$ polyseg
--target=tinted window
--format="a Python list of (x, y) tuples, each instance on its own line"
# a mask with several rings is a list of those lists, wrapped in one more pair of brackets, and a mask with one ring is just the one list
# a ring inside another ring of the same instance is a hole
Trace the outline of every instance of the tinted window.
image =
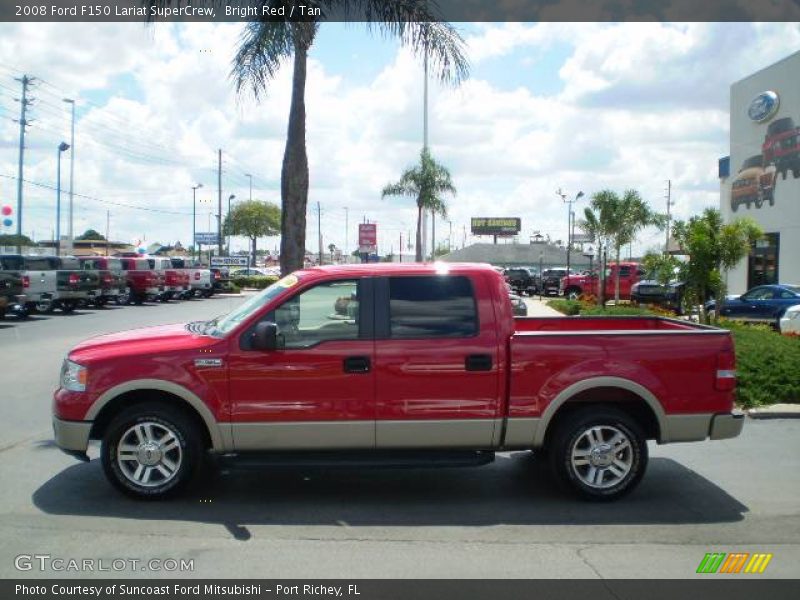
[(768, 288), (756, 288), (741, 297), (746, 300), (766, 300), (774, 298), (774, 293), (772, 289)]
[(118, 271), (122, 270), (122, 262), (118, 259), (107, 259), (107, 270)]
[(100, 265), (98, 260), (88, 259), (79, 261), (83, 270), (101, 270), (103, 267)]
[(62, 269), (71, 270), (77, 270), (81, 269), (79, 261), (75, 258), (67, 257), (69, 258), (61, 258), (59, 267)]
[(30, 270), (51, 270), (54, 268), (51, 264), (50, 260), (45, 257), (25, 257), (25, 269)]
[(5, 256), (0, 258), (0, 268), (7, 270), (20, 270), (24, 269), (24, 263), (22, 257), (18, 256)]
[(471, 283), (467, 277), (459, 276), (421, 276), (419, 277), (394, 277), (389, 279), (390, 291), (390, 335), (394, 338), (466, 337), (476, 334), (478, 329), (477, 313)]
[(781, 290), (780, 293), (779, 297), (782, 299), (795, 299), (797, 298), (797, 294), (789, 290)]

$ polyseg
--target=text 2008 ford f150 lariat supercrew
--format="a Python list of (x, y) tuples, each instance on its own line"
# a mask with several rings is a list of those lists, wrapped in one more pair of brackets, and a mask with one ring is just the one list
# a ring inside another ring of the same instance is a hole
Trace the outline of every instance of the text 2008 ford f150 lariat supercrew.
[(614, 499), (633, 489), (646, 471), (648, 439), (661, 443), (737, 437), (744, 417), (733, 410), (735, 378), (733, 345), (728, 331), (662, 318), (514, 318), (502, 276), (487, 265), (433, 264), (333, 266), (304, 270), (285, 277), (227, 315), (210, 321), (148, 328), (95, 337), (76, 346), (66, 358), (54, 402), (55, 439), (62, 449), (84, 459), (89, 439), (100, 439), (103, 468), (113, 485), (134, 496), (156, 497), (174, 492), (189, 480), (208, 451), (283, 462), (351, 460), (445, 466), (489, 463), (497, 450), (546, 449), (558, 477), (584, 497)]

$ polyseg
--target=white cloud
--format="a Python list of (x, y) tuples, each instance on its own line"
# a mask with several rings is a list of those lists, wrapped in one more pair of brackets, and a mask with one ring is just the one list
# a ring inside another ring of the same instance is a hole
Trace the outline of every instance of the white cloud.
[[(522, 216), (525, 240), (534, 229), (563, 239), (566, 229), (566, 209), (554, 190), (591, 193), (605, 187), (639, 189), (655, 208), (663, 210), (665, 179), (672, 179), (678, 217), (717, 203), (716, 158), (727, 153), (728, 93), (730, 83), (800, 47), (800, 26), (775, 24), (544, 24), (489, 24), (467, 39), (473, 64), (511, 55), (537, 56), (556, 43), (572, 43), (574, 50), (559, 70), (564, 90), (551, 96), (535, 92), (520, 73), (518, 85), (498, 87), (489, 80), (473, 79), (454, 91), (431, 84), (430, 139), (436, 157), (450, 168), (459, 192), (449, 205), (458, 242), (471, 216)], [(32, 107), (40, 122), (30, 129), (26, 179), (54, 183), (56, 145), (66, 134), (67, 114), (60, 104), (60, 91), (96, 99), (97, 106), (84, 104), (78, 124), (76, 192), (115, 202), (182, 214), (154, 213), (79, 199), (75, 230), (104, 229), (106, 208), (112, 212), (112, 238), (129, 239), (145, 234), (148, 240), (188, 242), (191, 230), (191, 185), (200, 180), (197, 228), (204, 230), (216, 205), (216, 149), (224, 148), (223, 203), (230, 193), (247, 197), (246, 171), (256, 176), (255, 197), (279, 203), (279, 182), (291, 88), (291, 65), (284, 67), (261, 102), (235, 94), (229, 73), (239, 25), (39, 25), (42, 30), (24, 26), (0, 25), (0, 87), (0, 117), (10, 117), (18, 108), (9, 98), (18, 85), (10, 76), (24, 71), (39, 76), (59, 89), (39, 88), (34, 93), (48, 103)], [(320, 201), (325, 242), (343, 246), (348, 206), (351, 248), (356, 240), (355, 224), (365, 217), (378, 222), (383, 249), (399, 245), (399, 235), (414, 229), (416, 212), (410, 199), (380, 199), (380, 190), (417, 159), (422, 140), (422, 82), (420, 62), (402, 49), (373, 80), (358, 84), (327, 71), (324, 55), (309, 61), (307, 89), (307, 137), (311, 176), (310, 208)], [(54, 192), (27, 185), (25, 231), (46, 238), (53, 224)], [(16, 175), (16, 128), (7, 118), (0, 124), (0, 175)], [(15, 199), (15, 182), (0, 178), (0, 200)], [(316, 247), (316, 215), (309, 210), (308, 247)], [(661, 235), (648, 231), (640, 244), (645, 248)], [(450, 227), (440, 224), (437, 237), (447, 236)]]

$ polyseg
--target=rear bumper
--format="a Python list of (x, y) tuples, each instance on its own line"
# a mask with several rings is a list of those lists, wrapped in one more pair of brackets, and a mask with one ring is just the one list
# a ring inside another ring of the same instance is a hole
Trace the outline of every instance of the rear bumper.
[(716, 440), (733, 438), (739, 436), (743, 428), (745, 415), (740, 411), (735, 411), (729, 414), (718, 414), (713, 416), (710, 428), (710, 439)]
[(53, 421), (54, 439), (56, 444), (60, 449), (69, 454), (82, 459), (85, 457), (88, 446), (90, 434), (93, 422), (89, 421), (69, 421), (53, 417)]

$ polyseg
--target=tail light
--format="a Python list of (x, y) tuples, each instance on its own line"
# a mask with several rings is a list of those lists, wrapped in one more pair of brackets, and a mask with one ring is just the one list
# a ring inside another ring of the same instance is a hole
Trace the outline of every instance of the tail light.
[(734, 389), (736, 381), (735, 360), (735, 356), (732, 350), (727, 350), (722, 352), (718, 355), (715, 388), (719, 391), (730, 391)]
[(112, 284), (112, 277), (109, 275), (105, 275), (103, 278), (103, 282), (108, 285)]
[(214, 272), (214, 278), (215, 280), (219, 280), (221, 277), (220, 273), (217, 271), (218, 272)]
[(200, 280), (201, 277), (199, 272), (195, 272), (194, 275), (194, 279), (196, 280)]
[(80, 277), (79, 275), (75, 273), (71, 273), (69, 276), (68, 281), (69, 285), (77, 285), (80, 281)]
[(30, 277), (27, 275), (23, 275), (22, 278), (22, 282), (23, 288), (29, 288), (30, 286)]

